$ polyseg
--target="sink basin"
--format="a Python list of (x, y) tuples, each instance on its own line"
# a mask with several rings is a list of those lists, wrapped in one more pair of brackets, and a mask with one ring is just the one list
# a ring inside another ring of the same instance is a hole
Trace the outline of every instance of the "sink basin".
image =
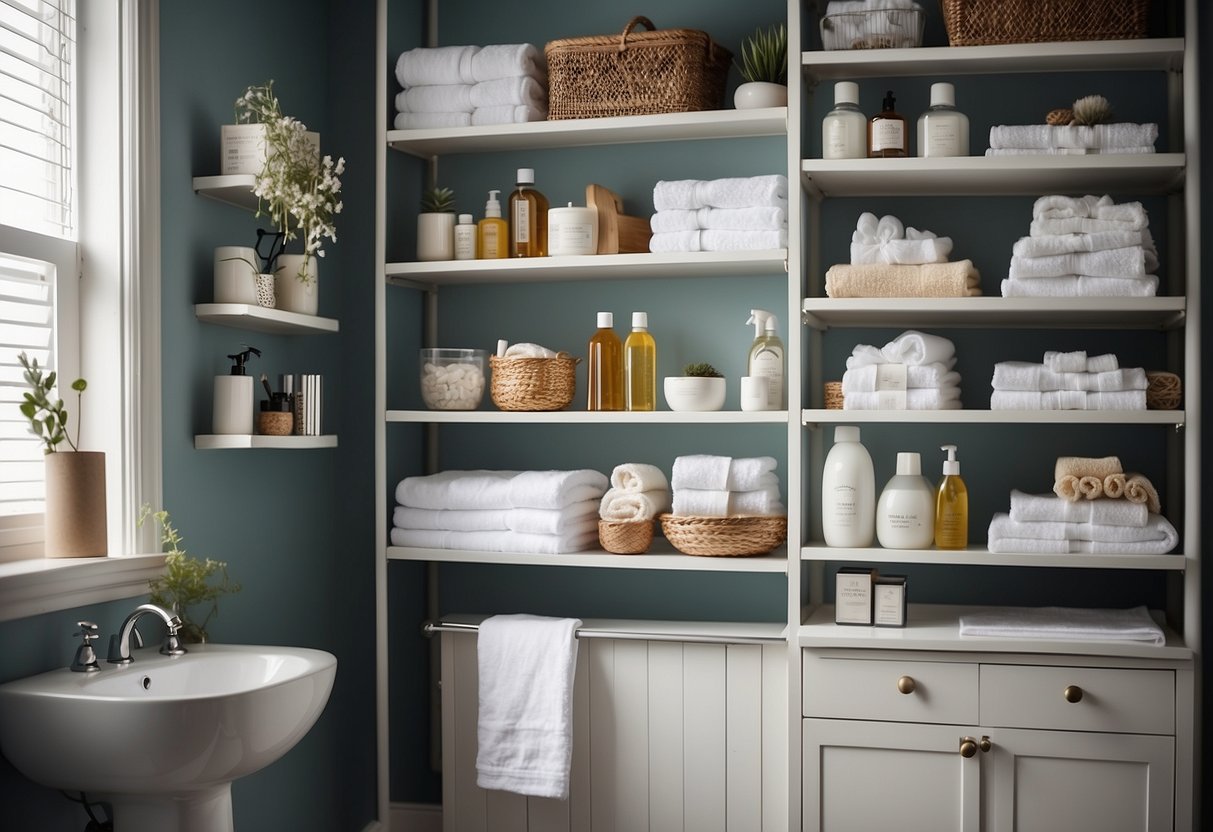
[(100, 672), (79, 673), (64, 668), (0, 685), (0, 750), (18, 770), (35, 782), (112, 802), (116, 829), (128, 832), (225, 832), (232, 829), (230, 782), (276, 761), (308, 732), (327, 703), (336, 672), (336, 657), (324, 651), (302, 648), (208, 644), (190, 646), (187, 655), (162, 657), (154, 646), (134, 651), (134, 661), (125, 667), (102, 663)]

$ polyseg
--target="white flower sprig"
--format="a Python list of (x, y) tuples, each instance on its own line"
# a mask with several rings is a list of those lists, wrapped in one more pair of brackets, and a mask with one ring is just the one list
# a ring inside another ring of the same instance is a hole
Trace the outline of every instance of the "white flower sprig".
[(344, 173), (344, 157), (335, 161), (328, 154), (318, 159), (318, 153), (308, 136), (306, 125), (294, 118), (283, 115), (270, 80), (262, 85), (250, 86), (236, 102), (237, 123), (260, 123), (266, 126), (267, 157), (263, 170), (256, 179), (253, 193), (259, 198), (258, 215), (267, 214), (289, 241), (303, 233), (305, 259), (297, 278), (308, 284), (314, 278), (307, 270), (307, 255), (324, 256), (322, 238), (337, 242), (334, 218), (344, 208), (339, 196), (341, 188), (340, 176)]

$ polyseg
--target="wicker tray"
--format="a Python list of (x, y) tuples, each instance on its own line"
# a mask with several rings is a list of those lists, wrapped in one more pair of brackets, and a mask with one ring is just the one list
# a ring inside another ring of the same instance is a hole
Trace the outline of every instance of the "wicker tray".
[(647, 551), (652, 542), (654, 526), (653, 521), (613, 521), (599, 520), (598, 526), (600, 543), (607, 552), (618, 554), (642, 554)]
[[(628, 22), (621, 34), (578, 37), (551, 41), (545, 46), (549, 83), (549, 119), (588, 118), (721, 109), (732, 53), (713, 41), (705, 32), (688, 29), (658, 30), (649, 19), (639, 15)], [(640, 24), (652, 31), (633, 31)]]
[(950, 45), (955, 46), (1066, 41), (1108, 40), (1146, 37), (1149, 0), (941, 0), (941, 7)]
[(680, 516), (666, 513), (659, 516), (664, 535), (675, 549), (687, 555), (738, 557), (767, 554), (786, 541), (787, 516), (744, 516), (722, 517)]
[(556, 358), (507, 358), (489, 357), (491, 374), (490, 393), (493, 403), (502, 411), (554, 411), (563, 409), (572, 402), (575, 391), (575, 369), (580, 359), (561, 352)]

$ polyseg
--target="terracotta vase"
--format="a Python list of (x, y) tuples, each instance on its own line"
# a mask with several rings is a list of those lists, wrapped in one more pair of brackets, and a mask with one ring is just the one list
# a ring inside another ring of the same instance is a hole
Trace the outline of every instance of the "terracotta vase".
[(49, 558), (90, 557), (103, 557), (107, 555), (105, 456), (102, 452), (59, 451), (45, 455), (45, 556)]

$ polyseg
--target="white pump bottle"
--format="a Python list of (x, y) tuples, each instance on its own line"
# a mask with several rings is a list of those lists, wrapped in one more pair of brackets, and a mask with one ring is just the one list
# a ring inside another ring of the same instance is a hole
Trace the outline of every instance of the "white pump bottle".
[(768, 378), (766, 410), (780, 410), (785, 406), (783, 398), (785, 370), (784, 366), (785, 350), (778, 333), (778, 322), (775, 315), (763, 309), (752, 309), (747, 324), (755, 325), (755, 338), (750, 347), (747, 363), (747, 376), (763, 376)]

